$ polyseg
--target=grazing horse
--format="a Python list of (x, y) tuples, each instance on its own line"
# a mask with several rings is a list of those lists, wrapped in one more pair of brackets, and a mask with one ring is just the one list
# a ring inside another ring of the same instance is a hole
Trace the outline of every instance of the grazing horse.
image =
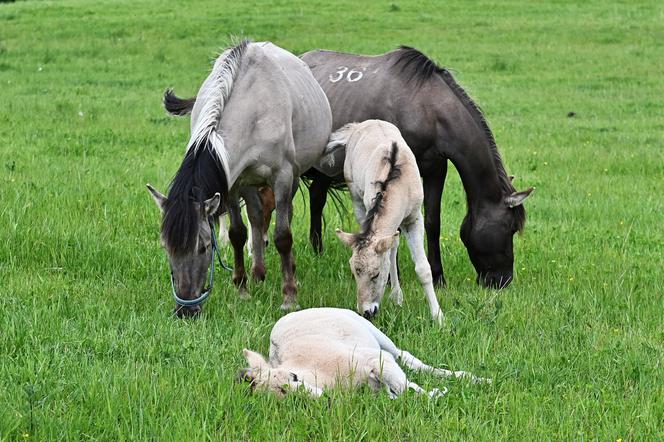
[(423, 201), (423, 190), (415, 157), (398, 130), (393, 124), (378, 120), (368, 120), (361, 123), (349, 123), (331, 135), (322, 161), (326, 162), (328, 154), (333, 159), (335, 150), (345, 148), (344, 175), (351, 197), (356, 218), (362, 229), (359, 234), (350, 234), (337, 230), (337, 235), (344, 244), (352, 248), (350, 266), (357, 283), (357, 311), (369, 320), (378, 312), (389, 274), (392, 288), (391, 297), (398, 305), (402, 304), (403, 298), (397, 271), (397, 253), (399, 242), (399, 229), (404, 233), (418, 277), (425, 291), (432, 317), (442, 324), (443, 317), (434, 289), (431, 269), (427, 261), (424, 246), (424, 224), (421, 208)]
[(233, 282), (243, 293), (246, 289), (246, 273), (244, 267), (243, 250), (247, 237), (247, 230), (242, 220), (239, 201), (241, 195), (247, 203), (248, 216), (254, 233), (252, 276), (259, 281), (264, 278), (262, 229), (264, 220), (256, 187), (268, 185), (273, 189), (277, 214), (274, 242), (280, 255), (283, 279), (283, 309), (296, 308), (295, 262), (293, 257), (290, 224), (292, 217), (292, 198), (299, 175), (311, 167), (322, 155), (331, 130), (331, 114), (327, 99), (305, 63), (292, 54), (268, 42), (256, 43), (243, 42), (221, 53), (195, 99), (184, 100), (177, 98), (170, 90), (166, 93), (165, 104), (172, 112), (181, 115), (191, 112), (191, 135), (184, 159), (172, 182), (167, 197), (148, 186), (163, 215), (161, 231), (162, 242), (168, 254), (178, 315), (192, 315), (198, 313), (209, 290), (203, 293), (207, 270), (213, 259), (212, 219), (218, 217), (224, 207), (230, 214), (229, 238), (234, 250)]
[[(375, 57), (320, 50), (305, 53), (301, 57), (309, 66), (328, 97), (333, 115), (333, 131), (348, 123), (374, 119), (385, 120), (397, 126), (415, 155), (424, 186), (425, 225), (428, 242), (428, 258), (436, 285), (445, 285), (439, 245), (441, 198), (449, 159), (457, 169), (467, 195), (468, 211), (461, 227), (461, 237), (477, 273), (477, 282), (485, 286), (501, 288), (511, 283), (513, 272), (513, 234), (524, 229), (525, 211), (522, 204), (532, 189), (521, 192), (515, 190), (505, 170), (493, 136), (480, 110), (447, 70), (439, 67), (425, 55), (413, 48), (402, 48)], [(332, 183), (341, 181), (344, 154), (342, 149), (336, 153), (335, 166), (307, 172), (313, 182), (310, 187), (311, 241), (316, 250), (322, 251), (321, 219), (328, 189)]]
[(441, 377), (453, 377), (467, 379), (474, 383), (490, 383), (491, 379), (479, 378), (467, 372), (446, 370), (427, 365), (407, 351), (398, 348), (392, 340), (367, 320), (350, 310), (333, 308), (312, 308), (288, 314), (278, 320), (271, 331), (268, 361), (259, 353), (246, 349), (242, 350), (249, 366), (239, 372), (239, 379), (250, 382), (253, 389), (272, 391), (283, 396), (293, 389), (301, 388), (314, 397), (321, 396), (324, 389), (339, 386), (350, 388), (368, 384), (376, 391), (385, 390), (392, 400), (410, 388), (417, 393), (425, 393), (432, 397), (444, 395), (448, 389), (427, 391), (409, 380), (397, 362), (397, 359), (412, 370), (428, 372)]

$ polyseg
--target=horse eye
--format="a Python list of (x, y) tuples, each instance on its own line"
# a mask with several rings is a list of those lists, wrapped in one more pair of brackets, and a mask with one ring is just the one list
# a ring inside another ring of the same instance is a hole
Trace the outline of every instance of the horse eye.
[(373, 276), (371, 278), (372, 281), (377, 279), (380, 274), (378, 273)]

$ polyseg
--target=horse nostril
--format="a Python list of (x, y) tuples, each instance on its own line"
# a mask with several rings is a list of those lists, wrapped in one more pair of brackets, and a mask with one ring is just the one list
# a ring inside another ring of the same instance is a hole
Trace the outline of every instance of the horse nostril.
[(375, 316), (378, 312), (378, 306), (375, 306), (373, 310), (372, 315)]
[(371, 312), (369, 310), (365, 310), (363, 314), (363, 317), (366, 319), (370, 320), (372, 316)]

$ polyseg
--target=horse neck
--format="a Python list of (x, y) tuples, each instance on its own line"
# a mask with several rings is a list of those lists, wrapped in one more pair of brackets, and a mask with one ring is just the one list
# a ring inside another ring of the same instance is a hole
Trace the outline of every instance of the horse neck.
[(502, 198), (504, 185), (501, 181), (501, 174), (504, 175), (498, 154), (495, 146), (479, 120), (480, 116), (472, 114), (477, 110), (468, 108), (460, 99), (453, 114), (446, 109), (446, 114), (441, 117), (446, 119), (453, 115), (455, 124), (446, 124), (440, 125), (448, 128), (445, 134), (441, 134), (438, 139), (456, 140), (445, 145), (438, 149), (453, 163), (461, 178), (467, 197), (470, 210), (485, 203), (496, 202)]

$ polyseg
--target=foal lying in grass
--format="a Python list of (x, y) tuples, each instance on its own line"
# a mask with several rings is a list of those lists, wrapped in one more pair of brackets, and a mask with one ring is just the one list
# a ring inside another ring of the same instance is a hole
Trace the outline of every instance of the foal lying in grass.
[(380, 120), (368, 120), (361, 123), (350, 123), (331, 135), (325, 154), (333, 153), (337, 148), (345, 147), (344, 176), (350, 192), (357, 221), (362, 226), (360, 234), (352, 234), (336, 230), (339, 239), (354, 250), (349, 264), (357, 282), (357, 310), (369, 319), (377, 313), (389, 275), (392, 287), (391, 298), (400, 306), (403, 300), (397, 272), (397, 251), (399, 243), (398, 228), (405, 234), (417, 275), (425, 291), (432, 317), (440, 323), (444, 320), (434, 290), (431, 270), (424, 249), (424, 224), (421, 209), (423, 201), (423, 190), (418, 167), (414, 156), (396, 126)]
[(288, 314), (277, 321), (271, 332), (270, 338), (269, 361), (257, 353), (247, 349), (243, 350), (249, 366), (240, 373), (241, 379), (251, 382), (253, 388), (268, 390), (284, 395), (291, 389), (302, 388), (310, 394), (317, 397), (321, 395), (324, 389), (339, 385), (353, 388), (367, 383), (376, 391), (385, 389), (391, 398), (395, 398), (409, 388), (418, 393), (426, 393), (431, 397), (444, 395), (448, 389), (437, 389), (427, 392), (413, 382), (409, 381), (396, 360), (413, 370), (424, 371), (443, 377), (467, 378), (473, 382), (490, 382), (489, 379), (478, 378), (465, 371), (451, 371), (426, 365), (407, 351), (400, 349), (383, 333), (370, 322), (350, 310), (333, 308), (312, 308)]

